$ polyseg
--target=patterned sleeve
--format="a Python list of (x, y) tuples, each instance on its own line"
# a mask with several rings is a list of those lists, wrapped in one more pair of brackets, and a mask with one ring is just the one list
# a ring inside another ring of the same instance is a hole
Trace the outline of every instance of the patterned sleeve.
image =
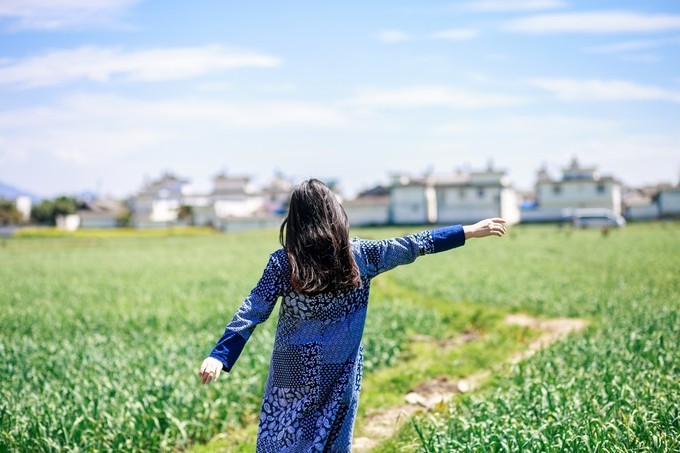
[(401, 237), (375, 241), (361, 241), (361, 246), (366, 259), (369, 277), (373, 277), (379, 274), (390, 270), (397, 266), (412, 263), (419, 256), (431, 253), (437, 253), (455, 248), (465, 244), (465, 236), (462, 225), (454, 225), (445, 227), (432, 229)]
[(260, 280), (251, 292), (245, 299), (226, 328), (222, 336), (209, 355), (223, 363), (223, 370), (230, 371), (240, 354), (253, 331), (258, 324), (264, 322), (271, 314), (278, 298), (282, 293), (282, 276), (281, 267), (275, 254), (272, 254)]

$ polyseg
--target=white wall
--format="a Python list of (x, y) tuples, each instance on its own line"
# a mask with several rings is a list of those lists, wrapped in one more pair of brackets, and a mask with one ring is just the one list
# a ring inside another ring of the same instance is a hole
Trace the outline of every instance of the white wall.
[(116, 218), (112, 217), (98, 217), (80, 216), (80, 228), (114, 228), (118, 226), (118, 222)]
[(553, 222), (563, 222), (566, 216), (570, 215), (571, 210), (567, 208), (566, 209), (558, 208), (550, 208), (548, 209), (537, 209), (525, 211), (520, 211), (520, 221), (528, 223)]
[[(537, 196), (541, 210), (545, 210), (565, 208), (599, 208), (610, 209), (616, 214), (620, 214), (621, 210), (621, 195), (620, 186), (612, 181), (605, 181), (601, 183), (596, 181), (566, 181), (568, 182), (544, 183), (540, 182), (537, 186)], [(604, 191), (599, 192), (597, 187), (602, 184)], [(555, 193), (554, 188), (556, 186), (560, 188), (559, 193)]]
[(61, 230), (73, 231), (77, 230), (80, 224), (80, 217), (76, 214), (72, 214), (64, 216), (62, 215), (57, 215), (55, 221), (56, 219), (56, 227)]
[(166, 222), (175, 221), (178, 216), (178, 210), (181, 202), (177, 199), (160, 199), (158, 200), (153, 200), (150, 216), (150, 220), (153, 222)]
[(660, 215), (665, 216), (673, 216), (680, 215), (680, 189), (672, 189), (668, 190), (662, 190), (659, 194), (658, 204), (659, 204)]
[(246, 197), (236, 197), (232, 199), (226, 198), (216, 199), (214, 202), (215, 215), (222, 218), (229, 217), (246, 217), (251, 216), (264, 207), (264, 199), (260, 196), (248, 196)]
[(659, 214), (658, 204), (651, 203), (646, 205), (641, 205), (631, 206), (627, 208), (626, 213), (626, 217), (630, 220), (649, 220), (658, 218)]
[(437, 223), (442, 224), (469, 223), (474, 223), (482, 219), (499, 216), (498, 209), (493, 207), (479, 208), (455, 208), (449, 207), (439, 210)]
[(390, 201), (392, 208), (393, 222), (397, 224), (424, 224), (428, 223), (428, 218), (426, 194), (424, 186), (417, 186), (396, 186), (392, 188), (391, 193)]
[(514, 189), (509, 188), (505, 188), (501, 190), (500, 198), (501, 196), (500, 217), (505, 219), (508, 223), (513, 224), (518, 223), (520, 220), (519, 202), (517, 194)]
[(389, 223), (389, 204), (385, 203), (365, 204), (367, 203), (357, 204), (350, 203), (345, 203), (344, 208), (346, 212), (351, 226), (374, 225), (383, 225)]
[(32, 205), (31, 200), (29, 196), (22, 195), (16, 198), (15, 203), (17, 209), (22, 215), (22, 220), (27, 222), (30, 218), (31, 207)]
[(510, 188), (479, 186), (445, 186), (437, 188), (437, 223), (443, 224), (448, 223), (466, 223), (479, 221), (485, 218), (502, 216), (512, 223), (519, 222), (519, 210), (515, 191)]

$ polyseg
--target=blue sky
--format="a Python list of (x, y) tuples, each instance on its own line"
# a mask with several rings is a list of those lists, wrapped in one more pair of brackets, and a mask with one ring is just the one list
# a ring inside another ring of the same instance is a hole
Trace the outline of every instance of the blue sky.
[(96, 189), (119, 198), (133, 193), (147, 179), (169, 170), (192, 181), (197, 189), (210, 187), (210, 178), (220, 171), (251, 175), (257, 183), (264, 183), (277, 169), (297, 180), (311, 176), (338, 179), (347, 194), (387, 180), (392, 172), (449, 172), (459, 167), (477, 169), (491, 162), (507, 171), (517, 187), (530, 189), (543, 162), (555, 174), (575, 156), (630, 185), (679, 180), (680, 161), (680, 2), (529, 0), (320, 2), (316, 1), (256, 1), (244, 2), (101, 0), (0, 0), (0, 181), (46, 196)]

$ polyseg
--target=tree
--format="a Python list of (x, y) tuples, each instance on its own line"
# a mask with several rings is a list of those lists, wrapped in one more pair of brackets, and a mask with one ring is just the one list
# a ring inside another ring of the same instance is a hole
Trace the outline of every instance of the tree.
[(77, 202), (73, 198), (64, 196), (60, 196), (54, 200), (54, 216), (61, 215), (65, 216), (77, 213)]
[(54, 204), (52, 200), (43, 200), (38, 204), (34, 205), (31, 210), (31, 214), (30, 216), (33, 221), (39, 224), (54, 224)]
[(39, 204), (34, 206), (31, 212), (31, 218), (36, 222), (40, 224), (45, 224), (54, 225), (56, 222), (56, 215), (66, 215), (75, 214), (77, 211), (77, 203), (73, 198), (65, 196), (61, 196), (51, 200), (44, 200)]
[(193, 210), (192, 206), (188, 205), (181, 205), (178, 209), (178, 219), (183, 220), (189, 220), (192, 224), (193, 216)]
[(123, 208), (120, 212), (116, 219), (116, 223), (118, 227), (129, 227), (131, 223), (132, 218), (132, 214), (128, 208)]
[(22, 216), (21, 212), (17, 209), (15, 203), (10, 200), (0, 199), (0, 226), (14, 225), (22, 222)]

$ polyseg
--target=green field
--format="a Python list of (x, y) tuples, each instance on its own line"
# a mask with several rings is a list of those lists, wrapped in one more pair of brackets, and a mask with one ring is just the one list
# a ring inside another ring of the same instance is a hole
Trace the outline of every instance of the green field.
[[(399, 396), (420, 380), (439, 373), (464, 376), (503, 360), (513, 350), (522, 347), (532, 333), (501, 325), (504, 313), (518, 311), (546, 317), (568, 316), (588, 318), (591, 327), (515, 366), (500, 369), (486, 387), (408, 425), (381, 450), (474, 451), (680, 451), (680, 316), (680, 223), (661, 223), (629, 226), (604, 236), (598, 231), (574, 231), (553, 226), (515, 227), (507, 237), (470, 241), (463, 249), (424, 258), (376, 279), (365, 333), (366, 371), (357, 430), (367, 409), (398, 403)], [(260, 275), (269, 253), (277, 247), (275, 231), (216, 234), (179, 232), (175, 234), (117, 235), (95, 233), (48, 237), (40, 233), (0, 241), (0, 451), (136, 450), (141, 451), (180, 449), (206, 443), (222, 432), (221, 448), (240, 438), (242, 450), (250, 450), (274, 335), (276, 315), (257, 329), (231, 374), (223, 376), (216, 385), (200, 386), (194, 373)], [(418, 349), (408, 339), (418, 333), (441, 339), (472, 328), (481, 338), (446, 356), (438, 356), (435, 348)], [(381, 238), (412, 232), (414, 228), (354, 231), (362, 237)]]

